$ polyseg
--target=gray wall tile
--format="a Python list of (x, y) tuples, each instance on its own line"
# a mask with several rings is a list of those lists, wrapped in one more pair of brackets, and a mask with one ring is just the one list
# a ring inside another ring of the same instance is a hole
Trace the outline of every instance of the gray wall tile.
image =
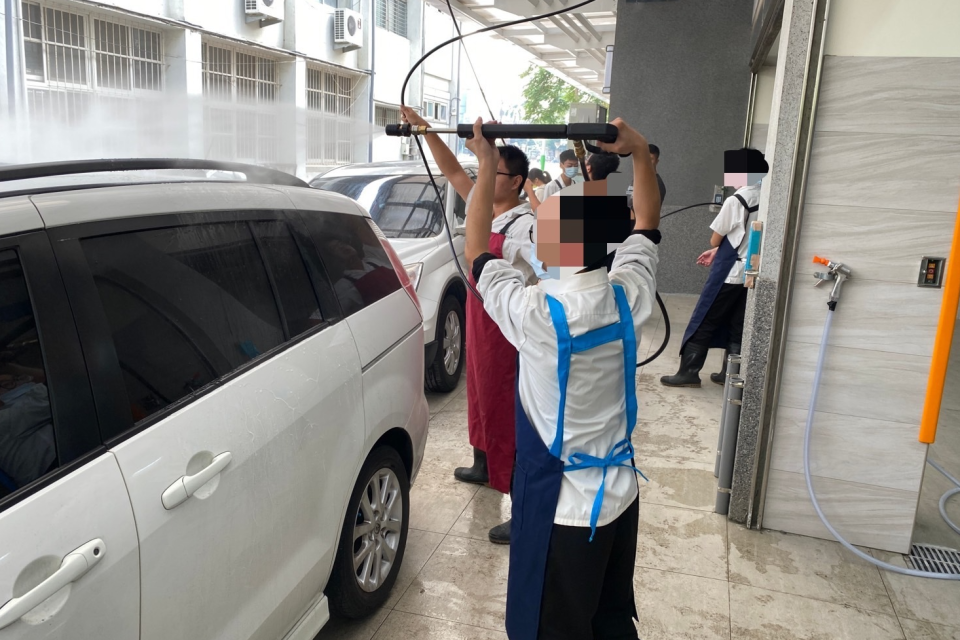
[(816, 131), (872, 132), (886, 134), (960, 135), (960, 58), (838, 57), (829, 55), (824, 62), (816, 125)]
[(814, 136), (806, 198), (807, 203), (925, 211), (956, 212), (960, 193), (960, 137), (938, 136), (908, 136), (855, 133), (818, 132)]
[[(829, 521), (852, 544), (904, 554), (909, 551), (913, 527), (913, 519), (919, 497), (918, 493), (878, 487), (814, 476), (813, 481), (818, 500)], [(766, 528), (831, 540), (832, 536), (819, 520), (809, 497), (803, 474), (771, 470), (767, 486), (765, 507), (762, 526)]]
[[(820, 412), (815, 412), (811, 445), (811, 471), (814, 475), (844, 481), (915, 492), (920, 490), (928, 446), (917, 442), (919, 425), (915, 423), (901, 423)], [(803, 443), (808, 410), (780, 406), (778, 410), (774, 431), (776, 440), (771, 459), (771, 468), (803, 474)], [(890, 456), (891, 449), (896, 450), (896, 455)]]

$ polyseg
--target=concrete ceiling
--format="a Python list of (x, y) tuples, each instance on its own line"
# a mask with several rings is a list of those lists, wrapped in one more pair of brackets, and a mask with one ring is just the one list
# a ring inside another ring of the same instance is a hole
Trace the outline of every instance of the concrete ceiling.
[[(533, 56), (536, 62), (576, 87), (604, 100), (609, 100), (602, 93), (607, 45), (614, 45), (617, 11), (616, 0), (597, 0), (573, 12), (538, 21), (496, 30), (497, 36), (521, 47)], [(454, 10), (464, 18), (484, 27), (499, 23), (547, 13), (578, 4), (577, 0), (450, 0)], [(428, 0), (429, 4), (447, 12), (446, 0)]]

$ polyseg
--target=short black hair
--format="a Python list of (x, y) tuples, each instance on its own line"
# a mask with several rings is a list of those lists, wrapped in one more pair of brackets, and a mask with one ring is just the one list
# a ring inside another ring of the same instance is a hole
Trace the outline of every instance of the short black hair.
[(575, 151), (571, 149), (567, 149), (560, 153), (559, 157), (560, 163), (571, 161), (577, 161), (577, 156)]
[(757, 149), (745, 147), (735, 150), (724, 151), (724, 173), (742, 173), (765, 174), (769, 172), (769, 166), (763, 153)]
[(498, 146), (499, 153), (504, 162), (508, 172), (514, 176), (520, 176), (522, 179), (518, 191), (518, 195), (523, 194), (523, 187), (529, 175), (529, 159), (521, 149), (514, 145), (506, 145), (502, 146)]
[(659, 158), (660, 154), (660, 150), (658, 146), (654, 144), (649, 144), (649, 152), (653, 155), (657, 156)]
[(546, 175), (540, 168), (533, 168), (529, 170), (528, 179), (532, 181), (537, 181), (545, 183), (549, 180)]
[(592, 154), (588, 159), (586, 164), (591, 171), (591, 180), (602, 180), (606, 179), (608, 175), (618, 170), (620, 162), (619, 156), (615, 153), (604, 152)]
[(552, 180), (552, 178), (551, 174), (547, 171), (543, 171), (543, 174), (545, 178), (543, 182), (548, 183)]

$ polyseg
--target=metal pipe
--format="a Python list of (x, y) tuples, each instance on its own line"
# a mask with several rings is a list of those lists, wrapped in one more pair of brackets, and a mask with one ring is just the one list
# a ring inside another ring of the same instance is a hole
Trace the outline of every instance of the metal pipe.
[(714, 476), (719, 478), (721, 463), (721, 458), (723, 439), (727, 413), (726, 409), (728, 400), (730, 396), (731, 382), (732, 377), (739, 376), (742, 359), (741, 354), (728, 354), (727, 361), (723, 397), (724, 399), (722, 407), (716, 459)]
[(727, 400), (724, 409), (725, 414), (724, 421), (725, 425), (722, 442), (719, 481), (716, 499), (715, 512), (722, 515), (728, 515), (735, 458), (744, 383), (744, 379), (739, 376), (733, 376), (730, 381), (730, 396)]
[(7, 95), (9, 115), (14, 118), (16, 114), (16, 93), (15, 70), (14, 41), (14, 0), (5, 0), (5, 45), (7, 84)]

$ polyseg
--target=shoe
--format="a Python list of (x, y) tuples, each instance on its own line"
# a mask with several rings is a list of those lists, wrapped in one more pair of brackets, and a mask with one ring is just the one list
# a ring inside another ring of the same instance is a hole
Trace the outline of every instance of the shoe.
[(489, 541), (495, 544), (506, 545), (510, 545), (510, 541), (511, 519), (505, 522), (492, 528), (489, 532)]
[(721, 371), (715, 374), (711, 374), (710, 378), (712, 382), (725, 387), (725, 382), (728, 360), (729, 355), (739, 355), (741, 351), (741, 344), (730, 344), (724, 354)]
[(723, 386), (725, 386), (725, 382), (727, 367), (729, 351), (725, 351), (724, 354), (721, 371), (717, 373), (710, 374), (710, 380), (716, 384)]
[(675, 375), (661, 377), (660, 381), (664, 386), (675, 387), (686, 387), (697, 388), (701, 387), (701, 380), (698, 374), (705, 362), (709, 347), (688, 343), (683, 347), (679, 371)]
[(484, 451), (474, 448), (474, 462), (472, 467), (462, 467), (455, 469), (454, 474), (455, 478), (463, 482), (474, 484), (487, 484), (489, 481), (489, 476), (486, 455)]

